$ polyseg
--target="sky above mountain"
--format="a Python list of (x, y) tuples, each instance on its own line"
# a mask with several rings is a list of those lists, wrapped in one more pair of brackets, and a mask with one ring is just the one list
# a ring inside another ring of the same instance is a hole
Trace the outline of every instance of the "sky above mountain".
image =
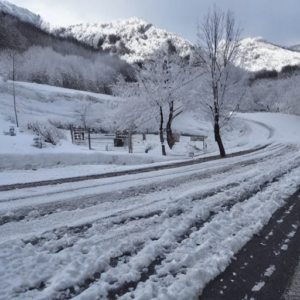
[(104, 23), (115, 19), (122, 18), (138, 17), (156, 26), (178, 34), (192, 42), (196, 42), (196, 28), (197, 20), (201, 20), (214, 3), (220, 8), (224, 10), (231, 9), (235, 14), (237, 22), (241, 24), (244, 29), (243, 38), (261, 36), (271, 42), (280, 45), (288, 46), (300, 44), (300, 20), (299, 16), (300, 6), (300, 0), (254, 0), (250, 1), (246, 0), (146, 0), (75, 0), (9, 0), (9, 2), (41, 15), (42, 18), (52, 24), (64, 26), (82, 23), (91, 23), (95, 22)]

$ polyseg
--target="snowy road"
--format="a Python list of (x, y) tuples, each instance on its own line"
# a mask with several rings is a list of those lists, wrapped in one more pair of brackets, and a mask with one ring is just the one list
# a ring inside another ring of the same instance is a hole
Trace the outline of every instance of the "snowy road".
[[(153, 299), (197, 299), (208, 282), (225, 270), (238, 251), (267, 224), (273, 213), (285, 204), (285, 200), (298, 189), (300, 174), (300, 156), (298, 144), (272, 142), (271, 145), (259, 151), (242, 156), (172, 169), (71, 183), (0, 192), (0, 268), (0, 299), (138, 299), (142, 300)], [(294, 230), (298, 229), (298, 223), (294, 223)], [(274, 132), (268, 134), (269, 138), (274, 137)]]

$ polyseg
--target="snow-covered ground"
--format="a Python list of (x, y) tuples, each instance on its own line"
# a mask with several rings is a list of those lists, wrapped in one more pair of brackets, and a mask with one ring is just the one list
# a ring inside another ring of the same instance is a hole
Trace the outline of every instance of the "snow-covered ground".
[[(18, 189), (0, 192), (0, 299), (137, 299), (185, 300), (197, 299), (205, 285), (225, 269), (239, 249), (266, 224), (272, 215), (299, 186), (300, 170), (300, 117), (280, 114), (259, 113), (255, 114), (236, 114), (234, 124), (224, 132), (224, 141), (228, 153), (266, 145), (266, 148), (246, 155), (164, 170), (48, 186)], [(128, 166), (110, 164), (110, 160), (102, 160), (100, 165), (87, 161), (80, 166), (62, 163), (46, 167), (41, 161), (62, 155), (77, 157), (80, 163), (83, 156), (95, 156), (95, 160), (109, 154), (99, 151), (93, 152), (65, 141), (53, 148), (36, 149), (31, 146), (33, 135), (24, 131), (13, 137), (0, 134), (1, 148), (0, 152), (1, 164), (5, 163), (15, 167), (0, 171), (0, 185), (109, 172), (129, 168), (140, 168), (147, 165), (148, 154), (119, 154), (136, 161), (140, 156), (140, 163)], [(16, 168), (23, 158), (26, 163), (32, 161), (36, 156), (37, 169)], [(170, 152), (167, 157), (170, 161), (192, 159), (185, 155), (178, 156)], [(152, 164), (166, 164), (153, 151)], [(0, 131), (7, 130), (10, 124), (2, 118)], [(215, 148), (205, 156), (216, 154)], [(45, 112), (39, 107), (41, 115)]]
[[(87, 145), (77, 146), (72, 144), (69, 130), (64, 131), (68, 141), (62, 140), (55, 146), (48, 143), (46, 148), (40, 149), (33, 147), (35, 136), (32, 131), (27, 130), (27, 123), (36, 121), (46, 123), (50, 120), (63, 125), (70, 124), (79, 124), (74, 114), (74, 108), (79, 107), (81, 103), (88, 100), (94, 102), (91, 114), (96, 116), (104, 112), (110, 113), (121, 99), (114, 97), (44, 85), (20, 82), (16, 82), (16, 96), (18, 116), (20, 130), (16, 128), (17, 136), (8, 136), (1, 133), (8, 132), (14, 118), (12, 88), (12, 82), (4, 82), (0, 77), (0, 91), (1, 95), (0, 104), (0, 155), (1, 159), (0, 172), (1, 184), (16, 182), (30, 181), (36, 178), (43, 180), (47, 178), (68, 177), (72, 174), (77, 174), (79, 170), (82, 175), (117, 170), (124, 170), (138, 165), (153, 164), (160, 162), (188, 159), (190, 151), (195, 151), (194, 146), (202, 148), (202, 143), (190, 143), (188, 137), (181, 137), (181, 142), (177, 143), (172, 151), (166, 146), (167, 156), (163, 158), (158, 136), (149, 136), (142, 146), (145, 150), (150, 144), (152, 148), (147, 155), (138, 153), (128, 154), (128, 150), (119, 152), (117, 148), (112, 151), (90, 151)], [(256, 146), (263, 145), (269, 134), (269, 130), (253, 124), (249, 126), (248, 122), (241, 122), (237, 120), (224, 129), (222, 135), (225, 147), (228, 149), (228, 153), (247, 149)], [(213, 137), (212, 126), (203, 116), (195, 116), (190, 113), (184, 113), (174, 120), (173, 131), (181, 134), (198, 135), (203, 135), (208, 137), (206, 141), (206, 155), (211, 155), (219, 153)], [(257, 138), (249, 144), (249, 134), (253, 135), (254, 130)], [(196, 157), (204, 152), (196, 151)], [(72, 168), (65, 168), (72, 165)]]

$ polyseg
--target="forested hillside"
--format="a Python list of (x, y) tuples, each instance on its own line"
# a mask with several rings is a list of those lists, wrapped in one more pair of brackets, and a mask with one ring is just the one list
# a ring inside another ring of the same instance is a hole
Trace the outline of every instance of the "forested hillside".
[(59, 37), (52, 33), (48, 33), (32, 23), (22, 21), (18, 18), (0, 11), (0, 74), (8, 79), (12, 79), (13, 75), (15, 80), (40, 83), (69, 88), (110, 94), (110, 86), (119, 74), (123, 75), (129, 80), (131, 80), (131, 70), (130, 65), (116, 57), (113, 57), (100, 49), (96, 49), (79, 41), (71, 37)]
[(272, 44), (260, 37), (258, 38), (251, 38), (243, 39), (241, 42), (237, 59), (236, 64), (241, 67), (252, 72), (257, 72), (263, 70), (275, 70), (280, 72), (282, 68), (286, 66), (293, 65), (300, 65), (300, 53), (294, 50), (300, 49), (296, 46), (291, 49)]
[(130, 63), (137, 61), (146, 59), (160, 49), (167, 50), (170, 48), (174, 52), (183, 57), (190, 55), (192, 48), (192, 44), (185, 39), (176, 34), (168, 32), (142, 20), (137, 18), (131, 18), (129, 19), (121, 19), (103, 24), (98, 23), (92, 24), (81, 24), (55, 30), (56, 34), (63, 37), (72, 37), (93, 47), (93, 48), (109, 52), (113, 55), (117, 55)]

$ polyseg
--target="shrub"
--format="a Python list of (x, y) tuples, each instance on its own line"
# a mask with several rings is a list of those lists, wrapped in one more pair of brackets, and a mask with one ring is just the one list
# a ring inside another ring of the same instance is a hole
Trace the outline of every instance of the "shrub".
[(45, 143), (42, 137), (41, 136), (37, 136), (39, 137), (34, 138), (34, 142), (33, 146), (38, 148), (42, 148), (45, 147)]
[(52, 144), (55, 145), (59, 142), (60, 139), (66, 139), (66, 137), (60, 130), (48, 123), (43, 123), (36, 121), (28, 121), (27, 126), (27, 128), (31, 130), (38, 136), (42, 138), (44, 142), (47, 142)]
[(5, 121), (8, 121), (12, 123), (12, 124), (16, 124), (16, 121), (14, 116), (10, 115), (5, 115)]
[(57, 128), (62, 129), (69, 130), (72, 123), (71, 123), (67, 121), (64, 122), (60, 120), (52, 119), (48, 119), (48, 122), (53, 126)]

